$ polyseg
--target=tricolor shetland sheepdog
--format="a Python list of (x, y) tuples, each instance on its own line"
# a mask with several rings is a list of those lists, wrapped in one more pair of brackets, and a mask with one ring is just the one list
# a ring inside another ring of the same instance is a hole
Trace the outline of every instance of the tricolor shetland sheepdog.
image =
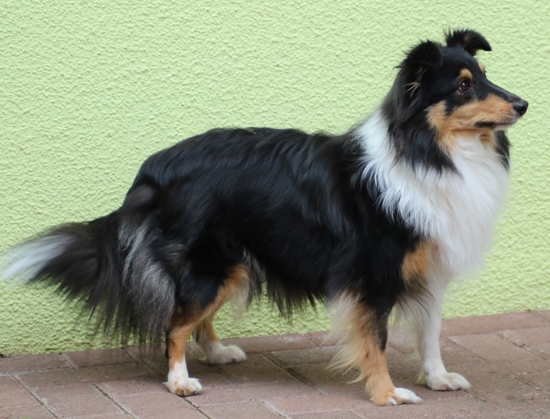
[(222, 345), (213, 330), (213, 317), (226, 301), (236, 298), (246, 303), (265, 292), (284, 314), (318, 300), (337, 307), (339, 322), (345, 326), (344, 348), (335, 361), (338, 366), (357, 369), (366, 382), (366, 390), (376, 405), (391, 405), (421, 401), (411, 390), (394, 387), (387, 370), (386, 353), (388, 322), (392, 309), (413, 323), (422, 360), (421, 381), (433, 390), (455, 390), (469, 387), (468, 381), (459, 374), (447, 372), (441, 358), (439, 340), (443, 294), (450, 279), (480, 265), (493, 233), (493, 223), (506, 194), (509, 168), (509, 142), (503, 130), (515, 123), (526, 111), (529, 103), (488, 81), (484, 68), (474, 57), (478, 50), (492, 50), (485, 37), (472, 30), (457, 30), (447, 34), (445, 45), (430, 41), (419, 43), (406, 54), (389, 94), (370, 117), (344, 135), (309, 134), (293, 129), (250, 128), (244, 129), (216, 129), (191, 138), (151, 156), (143, 164), (120, 209), (90, 222), (61, 225), (9, 251), (3, 278), (18, 276), (28, 282), (47, 282), (68, 296), (82, 300), (104, 325), (106, 330), (135, 335), (144, 342), (157, 342), (166, 336), (169, 371), (166, 386), (179, 397), (201, 393), (200, 381), (189, 377), (185, 360), (186, 340), (193, 335), (210, 363), (244, 362), (246, 355), (239, 347)]

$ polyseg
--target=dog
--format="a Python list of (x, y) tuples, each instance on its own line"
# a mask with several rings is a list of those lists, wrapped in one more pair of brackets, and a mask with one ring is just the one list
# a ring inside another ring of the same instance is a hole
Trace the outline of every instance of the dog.
[(142, 343), (158, 342), (166, 338), (169, 373), (165, 384), (172, 393), (184, 397), (202, 392), (199, 380), (189, 377), (185, 360), (186, 341), (193, 335), (209, 363), (243, 362), (247, 355), (237, 346), (223, 346), (214, 332), (213, 319), (220, 306), (233, 298), (245, 304), (265, 293), (285, 315), (319, 300), (336, 308), (336, 317), (346, 330), (342, 349), (335, 361), (335, 366), (359, 370), (359, 379), (366, 379), (366, 392), (377, 406), (420, 402), (420, 398), (410, 390), (394, 386), (387, 370), (386, 353), (388, 324), (391, 312), (412, 322), (422, 360), (421, 382), (433, 390), (456, 390), (470, 387), (465, 377), (447, 371), (441, 359), (439, 343), (443, 294), (450, 280), (481, 265), (492, 236), (494, 220), (505, 198), (509, 176), (509, 142), (504, 131), (526, 113), (528, 102), (488, 81), (484, 68), (474, 57), (479, 50), (491, 51), (488, 41), (478, 31), (459, 29), (446, 33), (445, 45), (432, 41), (420, 42), (408, 52), (398, 68), (393, 86), (379, 107), (367, 119), (343, 135), (310, 134), (294, 129), (249, 128), (245, 129), (215, 129), (185, 140), (146, 159), (120, 208), (106, 216), (89, 222), (58, 226), (8, 251), (3, 278), (19, 277), (24, 282), (46, 282), (68, 297), (81, 300), (109, 333), (135, 336)]

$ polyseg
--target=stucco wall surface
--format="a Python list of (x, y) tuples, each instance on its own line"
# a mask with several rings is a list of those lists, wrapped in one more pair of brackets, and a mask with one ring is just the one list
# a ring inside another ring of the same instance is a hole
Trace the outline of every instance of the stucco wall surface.
[[(550, 308), (549, 254), (550, 212), (550, 142), (547, 135), (550, 130), (550, 3), (532, 0), (512, 1), (420, 1), (372, 0), (285, 2), (266, 1), (90, 2), (25, 2), (4, 0), (0, 12), (0, 251), (56, 223), (93, 219), (117, 209), (141, 162), (150, 154), (187, 137), (217, 126), (268, 126), (344, 132), (371, 112), (389, 89), (403, 52), (422, 38), (442, 40), (444, 29), (470, 26), (488, 37), (494, 52), (479, 55), (493, 81), (528, 100), (531, 106), (524, 120), (508, 131), (512, 142), (513, 180), (508, 204), (499, 221), (495, 245), (489, 255), (486, 269), (453, 286), (445, 305), (445, 317), (487, 314), (518, 310)], [(86, 319), (77, 320), (78, 309), (47, 289), (0, 284), (0, 353), (9, 354), (91, 348), (112, 345), (86, 325)], [(216, 321), (222, 337), (319, 330), (331, 325), (323, 308), (307, 313), (289, 325), (264, 303), (236, 323), (229, 309)]]

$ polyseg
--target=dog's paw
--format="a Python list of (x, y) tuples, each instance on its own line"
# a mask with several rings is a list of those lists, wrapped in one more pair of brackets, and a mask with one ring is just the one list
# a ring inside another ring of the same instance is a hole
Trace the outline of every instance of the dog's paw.
[(208, 354), (207, 352), (206, 360), (208, 363), (215, 364), (221, 364), (236, 363), (244, 361), (247, 359), (246, 354), (238, 347), (234, 345), (222, 346), (224, 345), (219, 345), (211, 349)]
[(423, 400), (414, 393), (414, 392), (404, 388), (395, 388), (391, 391), (387, 392), (381, 397), (375, 397), (373, 401), (376, 405), (383, 406), (393, 406), (401, 404), (414, 404), (419, 403)]
[(470, 388), (470, 383), (461, 375), (457, 373), (446, 373), (448, 372), (435, 376), (425, 375), (421, 377), (421, 381), (428, 387), (433, 390), (442, 391), (451, 391)]
[(185, 397), (202, 393), (202, 387), (198, 379), (192, 378), (183, 378), (179, 379), (165, 382), (164, 385), (173, 393), (181, 397)]

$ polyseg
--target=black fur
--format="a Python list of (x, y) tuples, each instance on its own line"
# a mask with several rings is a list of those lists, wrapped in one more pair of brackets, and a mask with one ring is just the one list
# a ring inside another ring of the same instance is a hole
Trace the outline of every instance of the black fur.
[(487, 40), (480, 34), (475, 31), (465, 29), (463, 30), (455, 30), (447, 34), (446, 39), (447, 46), (452, 48), (455, 47), (461, 48), (468, 52), (471, 56), (475, 56), (478, 50), (491, 51), (491, 47)]

